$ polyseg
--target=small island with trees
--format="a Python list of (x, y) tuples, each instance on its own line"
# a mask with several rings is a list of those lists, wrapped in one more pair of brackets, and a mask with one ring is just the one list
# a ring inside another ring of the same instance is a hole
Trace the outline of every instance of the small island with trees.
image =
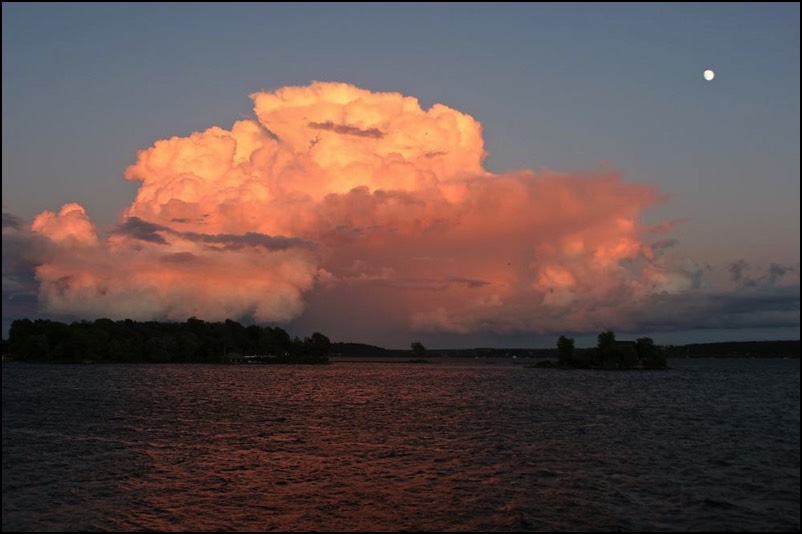
[[(565, 368), (598, 369), (614, 370), (619, 369), (668, 369), (668, 364), (662, 348), (656, 345), (650, 337), (639, 338), (634, 341), (617, 341), (613, 331), (604, 331), (598, 335), (598, 342), (596, 348), (581, 350), (575, 349), (573, 339), (561, 335), (557, 341), (558, 367)], [(542, 362), (541, 367), (554, 366), (546, 363)]]

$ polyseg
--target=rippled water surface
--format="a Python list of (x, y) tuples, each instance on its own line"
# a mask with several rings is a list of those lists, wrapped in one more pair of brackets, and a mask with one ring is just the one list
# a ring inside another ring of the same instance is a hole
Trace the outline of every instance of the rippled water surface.
[(800, 385), (798, 360), (682, 360), (669, 371), (614, 372), (532, 369), (506, 362), (495, 365), (445, 360), (431, 365), (395, 363), (334, 363), (327, 366), (74, 365), (3, 364), (2, 526), (4, 531), (158, 530), (163, 531), (398, 531), (798, 531), (800, 526)]

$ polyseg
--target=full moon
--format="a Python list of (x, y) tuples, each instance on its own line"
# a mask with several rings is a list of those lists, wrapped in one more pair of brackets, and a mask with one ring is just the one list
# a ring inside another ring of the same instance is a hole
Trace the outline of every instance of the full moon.
[(715, 73), (712, 69), (708, 69), (704, 71), (703, 75), (705, 79), (705, 80), (709, 81), (713, 80), (715, 76)]

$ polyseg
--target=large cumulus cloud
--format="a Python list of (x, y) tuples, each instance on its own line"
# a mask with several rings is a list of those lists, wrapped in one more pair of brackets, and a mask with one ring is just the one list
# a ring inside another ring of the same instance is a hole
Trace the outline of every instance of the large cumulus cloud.
[[(140, 186), (117, 227), (99, 233), (81, 206), (67, 203), (58, 213), (44, 211), (33, 220), (32, 235), (48, 244), (35, 269), (40, 307), (47, 312), (93, 317), (220, 320), (226, 318), (285, 323), (306, 314), (325, 326), (349, 321), (370, 328), (456, 332), (561, 332), (636, 327), (640, 316), (651, 322), (663, 320), (653, 307), (703, 291), (703, 269), (667, 253), (677, 243), (669, 236), (673, 222), (645, 228), (641, 222), (643, 211), (663, 200), (654, 186), (627, 182), (614, 171), (568, 173), (521, 171), (495, 175), (483, 167), (485, 152), (480, 123), (471, 116), (440, 104), (424, 110), (415, 98), (394, 93), (375, 93), (343, 83), (317, 83), (253, 94), (255, 119), (157, 141), (139, 154), (124, 176)], [(776, 282), (794, 269), (774, 268), (771, 281)]]

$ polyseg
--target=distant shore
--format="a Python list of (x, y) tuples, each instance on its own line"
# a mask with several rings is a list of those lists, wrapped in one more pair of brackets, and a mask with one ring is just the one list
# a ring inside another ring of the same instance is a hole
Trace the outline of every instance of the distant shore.
[[(766, 341), (724, 342), (698, 343), (683, 345), (662, 345), (668, 359), (679, 358), (800, 358), (800, 340), (774, 340)], [(449, 358), (510, 360), (545, 359), (558, 359), (557, 348), (470, 348), (468, 349), (428, 349), (422, 357), (427, 359), (444, 357)], [(379, 346), (357, 343), (333, 342), (332, 347), (332, 357), (340, 361), (347, 359), (362, 362), (372, 358), (384, 362), (392, 358), (402, 361), (415, 357), (410, 350), (387, 349)], [(592, 350), (592, 348), (576, 348), (577, 352)]]

